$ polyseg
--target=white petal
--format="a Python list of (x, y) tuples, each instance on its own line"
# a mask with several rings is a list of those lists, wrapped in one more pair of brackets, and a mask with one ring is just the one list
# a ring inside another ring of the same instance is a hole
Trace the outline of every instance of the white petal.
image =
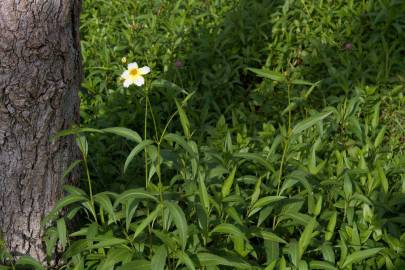
[(138, 68), (138, 64), (135, 62), (131, 63), (129, 63), (128, 66), (128, 70), (134, 69)]
[(141, 86), (144, 84), (144, 78), (141, 76), (137, 76), (133, 82), (136, 84), (134, 85)]
[(127, 79), (129, 76), (129, 71), (127, 70), (123, 72), (121, 76), (122, 79)]
[(134, 82), (128, 78), (128, 79), (125, 80), (123, 84), (124, 87), (127, 88)]
[(150, 68), (148, 66), (144, 66), (144, 67), (138, 69), (141, 75), (144, 75), (149, 73), (150, 72)]

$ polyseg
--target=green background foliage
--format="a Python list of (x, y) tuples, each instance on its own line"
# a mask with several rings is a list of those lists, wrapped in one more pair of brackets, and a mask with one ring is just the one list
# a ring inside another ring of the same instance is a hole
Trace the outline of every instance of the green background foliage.
[[(76, 134), (84, 158), (73, 165), (81, 164), (84, 174), (80, 188), (66, 186), (66, 195), (43, 223), (52, 222), (46, 236), (49, 258), (60, 260), (66, 269), (321, 269), (401, 269), (405, 267), (405, 114), (404, 110), (405, 40), (405, 5), (403, 1), (386, 0), (342, 1), (199, 0), (113, 1), (84, 1), (81, 27), (84, 68), (81, 114), (83, 128), (70, 130), (61, 135)], [(122, 57), (151, 67), (152, 72), (144, 77), (147, 82), (144, 88), (124, 88), (118, 78), (126, 67), (121, 61)], [(62, 252), (54, 253), (56, 244)]]

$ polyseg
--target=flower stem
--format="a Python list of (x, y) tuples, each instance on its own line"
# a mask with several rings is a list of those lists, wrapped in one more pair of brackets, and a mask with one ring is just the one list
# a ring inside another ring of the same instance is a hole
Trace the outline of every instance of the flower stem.
[[(144, 128), (144, 140), (148, 139), (147, 138), (147, 128), (148, 110), (148, 94), (146, 90), (145, 95), (145, 109)], [(149, 185), (148, 174), (148, 160), (147, 149), (145, 146), (144, 150), (145, 162), (145, 186), (147, 190)]]

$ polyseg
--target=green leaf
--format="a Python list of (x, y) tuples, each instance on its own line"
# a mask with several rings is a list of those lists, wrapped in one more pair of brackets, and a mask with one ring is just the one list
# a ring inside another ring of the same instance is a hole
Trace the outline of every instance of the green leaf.
[(285, 115), (287, 113), (291, 111), (292, 112), (295, 108), (296, 110), (297, 104), (296, 102), (292, 102), (282, 111), (281, 115)]
[(307, 226), (306, 225), (310, 222), (311, 218), (310, 216), (302, 213), (296, 212), (286, 212), (281, 215), (280, 221), (283, 219), (287, 218), (291, 218), (292, 219), (299, 224)]
[(344, 193), (346, 197), (346, 198), (350, 198), (353, 192), (353, 185), (351, 180), (348, 174), (345, 174), (344, 177), (344, 183), (343, 187)]
[(125, 246), (121, 247), (115, 247), (108, 250), (108, 254), (106, 258), (98, 265), (97, 270), (108, 270), (115, 269), (115, 265), (120, 262), (125, 263), (130, 261), (133, 255), (131, 250), (129, 249)]
[[(259, 209), (270, 204), (281, 200), (287, 198), (284, 196), (267, 196), (262, 198), (261, 198), (253, 205), (251, 210), (250, 213), (254, 213), (253, 211), (256, 209)], [(249, 214), (249, 215), (250, 216), (252, 214)]]
[(152, 258), (151, 263), (151, 269), (156, 270), (163, 270), (165, 269), (167, 254), (167, 250), (165, 246), (163, 245), (158, 248), (157, 248), (156, 252)]
[(62, 137), (70, 135), (76, 135), (81, 133), (88, 132), (102, 133), (104, 132), (98, 129), (90, 128), (71, 128), (73, 129), (68, 129), (58, 132), (56, 135), (52, 136), (50, 140), (54, 140), (60, 137)]
[(267, 160), (258, 154), (254, 153), (235, 153), (234, 156), (236, 158), (241, 158), (247, 160), (253, 161), (254, 163), (258, 163), (260, 164), (270, 171), (274, 171), (274, 169), (271, 163)]
[(287, 244), (287, 242), (283, 239), (275, 234), (275, 233), (268, 231), (264, 229), (255, 229), (253, 233), (252, 231), (252, 235), (259, 237), (265, 240), (273, 241), (274, 242)]
[(371, 123), (371, 127), (375, 130), (377, 127), (379, 123), (380, 115), (380, 106), (381, 102), (379, 102), (374, 106), (374, 110)]
[(205, 266), (208, 267), (222, 265), (228, 266), (235, 267), (234, 269), (252, 269), (252, 266), (247, 263), (243, 261), (236, 261), (230, 258), (227, 258), (209, 253), (202, 252), (197, 254), (197, 257), (201, 267)]
[(301, 259), (312, 239), (312, 234), (317, 224), (316, 218), (315, 217), (311, 219), (311, 220), (307, 225), (302, 233), (298, 243), (299, 249), (299, 259)]
[(227, 206), (229, 207), (226, 207), (225, 211), (237, 224), (242, 226), (244, 222), (243, 221), (241, 217), (240, 218), (240, 213), (236, 208), (232, 206)]
[(70, 173), (82, 160), (75, 160), (75, 161), (71, 163), (67, 169), (63, 172), (62, 179), (63, 179), (69, 175)]
[(387, 127), (383, 126), (377, 135), (374, 142), (374, 147), (376, 148), (380, 146), (383, 141), (385, 135), (386, 129), (386, 128)]
[(204, 174), (200, 172), (199, 175), (198, 179), (199, 189), (199, 197), (201, 202), (204, 207), (205, 211), (208, 213), (210, 209), (210, 202), (208, 192), (205, 183), (205, 176)]
[(299, 251), (299, 247), (297, 242), (294, 238), (293, 241), (292, 239), (288, 245), (288, 247), (287, 251), (290, 256), (291, 260), (294, 266), (298, 266), (298, 264), (300, 260)]
[(329, 219), (325, 234), (325, 240), (327, 241), (331, 240), (334, 233), (337, 220), (337, 213), (335, 210), (332, 215)]
[(157, 206), (155, 210), (148, 215), (136, 228), (134, 233), (133, 238), (134, 239), (141, 234), (146, 227), (158, 216), (161, 210), (161, 205)]
[(308, 99), (308, 98), (311, 94), (315, 88), (315, 87), (319, 86), (319, 85), (321, 81), (316, 81), (318, 82), (314, 83), (313, 84), (304, 95), (304, 99)]
[(63, 208), (73, 204), (79, 202), (87, 201), (88, 199), (87, 197), (83, 195), (71, 194), (58, 201), (55, 206), (52, 210), (48, 215), (47, 217), (43, 219), (42, 224), (45, 224), (49, 222), (53, 217), (56, 214)]
[(312, 86), (315, 84), (304, 80), (296, 79), (294, 80), (293, 80), (290, 82), (294, 85), (305, 85)]
[(321, 251), (323, 256), (323, 260), (326, 261), (331, 262), (329, 263), (335, 264), (335, 254), (333, 248), (328, 242), (324, 242), (321, 247)]
[(133, 269), (142, 270), (151, 270), (151, 262), (146, 260), (133, 260), (135, 261), (128, 262), (117, 268), (117, 270), (135, 270)]
[(312, 116), (296, 124), (292, 131), (292, 135), (296, 135), (307, 129), (311, 127), (325, 118), (332, 114), (332, 111), (328, 111), (330, 112), (326, 112), (320, 113), (314, 116)]
[(37, 261), (33, 258), (29, 256), (23, 256), (19, 258), (16, 263), (17, 266), (28, 266), (32, 267), (37, 270), (45, 270), (45, 268)]
[(272, 261), (270, 264), (268, 264), (264, 270), (274, 270), (277, 263), (277, 260)]
[[(46, 248), (47, 256), (51, 257), (55, 249), (58, 238), (58, 234), (57, 230), (53, 227), (46, 229), (46, 233), (44, 239)], [(0, 252), (0, 257), (4, 254), (1, 254), (1, 249)]]
[(114, 197), (115, 195), (116, 194), (109, 192), (104, 192), (96, 194), (94, 197), (93, 196), (95, 202), (99, 204), (102, 209), (106, 210), (109, 215), (109, 218), (113, 220), (115, 223), (116, 219), (113, 206), (111, 201), (109, 195), (113, 194)]
[(373, 248), (371, 249), (364, 250), (353, 252), (352, 254), (348, 255), (346, 259), (341, 268), (343, 269), (350, 265), (354, 263), (357, 263), (362, 261), (377, 254), (379, 252), (385, 248)]
[(66, 246), (67, 242), (67, 231), (66, 224), (64, 218), (62, 218), (57, 220), (57, 229), (58, 237), (63, 248), (63, 250)]
[(153, 141), (149, 140), (144, 140), (135, 147), (133, 149), (128, 156), (125, 162), (124, 167), (124, 173), (125, 173), (128, 167), (128, 166), (133, 159), (137, 154), (143, 150), (148, 146), (154, 143)]
[(194, 263), (191, 259), (186, 252), (182, 251), (180, 251), (176, 253), (176, 255), (179, 259), (179, 263), (184, 263), (188, 268), (189, 269), (194, 270), (196, 269)]
[(298, 265), (298, 269), (301, 270), (308, 270), (308, 265), (306, 261), (302, 260), (300, 261), (299, 261)]
[(230, 193), (231, 189), (232, 186), (235, 178), (235, 174), (237, 169), (237, 167), (235, 166), (232, 171), (229, 175), (227, 179), (223, 183), (221, 191), (222, 195), (223, 198), (227, 197)]
[(194, 157), (198, 154), (196, 153), (195, 153), (189, 144), (188, 144), (184, 138), (176, 134), (172, 133), (169, 133), (164, 136), (164, 138), (165, 140), (177, 143), (179, 145), (185, 150), (193, 157)]
[(376, 168), (378, 174), (378, 178), (380, 182), (384, 192), (387, 193), (389, 190), (389, 186), (387, 178), (381, 165), (377, 161)]
[(139, 205), (139, 200), (137, 199), (128, 199), (127, 201), (126, 199), (125, 210), (125, 218), (126, 230), (128, 231), (134, 215)]
[(66, 260), (76, 255), (81, 253), (89, 247), (89, 240), (85, 239), (79, 239), (81, 240), (74, 241), (63, 254), (63, 256)]
[(111, 238), (107, 238), (100, 241), (96, 244), (92, 245), (88, 247), (89, 250), (101, 248), (106, 248), (104, 247), (110, 248), (116, 245), (119, 245), (128, 243), (128, 240), (126, 239), (117, 238), (113, 237), (109, 237)]
[(77, 187), (69, 185), (64, 185), (63, 189), (67, 192), (65, 193), (71, 194), (87, 196), (86, 192), (83, 190)]
[[(279, 243), (267, 240), (264, 240), (264, 249), (266, 256), (266, 263), (272, 262), (276, 262), (279, 260), (280, 256), (280, 245)], [(274, 268), (269, 268), (272, 269)], [(271, 263), (270, 264), (271, 266)]]
[[(290, 268), (287, 268), (286, 264), (287, 264), (284, 256), (282, 256), (279, 262), (279, 270), (290, 270)], [(287, 0), (286, 3), (288, 2)]]
[(188, 94), (185, 90), (176, 84), (171, 82), (167, 80), (161, 79), (157, 79), (152, 82), (152, 87), (167, 89), (172, 89), (180, 93)]
[(175, 98), (175, 103), (177, 107), (177, 111), (178, 111), (180, 117), (180, 121), (186, 138), (190, 138), (190, 124), (187, 116), (185, 112), (182, 107), (176, 99)]
[(252, 208), (252, 207), (257, 201), (260, 195), (262, 179), (261, 176), (257, 181), (255, 185), (255, 188), (253, 193), (251, 197), (250, 207)]
[(339, 270), (334, 265), (329, 262), (313, 260), (314, 261), (310, 261), (310, 269), (317, 269), (334, 270)]
[(266, 70), (254, 68), (248, 68), (248, 70), (249, 70), (261, 77), (267, 78), (272, 80), (280, 82), (284, 82), (286, 80), (283, 74), (279, 72)]
[(168, 208), (173, 219), (174, 223), (178, 229), (182, 247), (183, 251), (185, 248), (187, 243), (188, 233), (188, 228), (187, 221), (185, 215), (183, 211), (177, 204), (170, 202), (165, 202), (165, 203)]
[(77, 135), (76, 138), (76, 144), (78, 145), (79, 149), (82, 154), (84, 160), (86, 160), (88, 155), (88, 143), (86, 137), (83, 135)]
[(228, 234), (232, 236), (241, 238), (246, 239), (246, 237), (244, 233), (238, 228), (234, 225), (226, 223), (223, 223), (218, 225), (210, 232), (213, 233), (223, 233)]
[(112, 133), (126, 138), (139, 144), (140, 143), (142, 142), (142, 139), (140, 135), (136, 132), (130, 129), (123, 127), (109, 127), (111, 128), (106, 128), (101, 130), (108, 133)]
[(154, 196), (148, 192), (142, 189), (131, 189), (127, 191), (118, 196), (114, 204), (114, 207), (120, 203), (129, 199), (139, 199), (139, 200), (143, 199), (147, 199), (152, 200), (158, 202), (158, 199)]
[(165, 246), (169, 248), (169, 250), (173, 251), (176, 250), (177, 244), (176, 240), (173, 236), (166, 232), (157, 230), (152, 230), (153, 233), (162, 241)]

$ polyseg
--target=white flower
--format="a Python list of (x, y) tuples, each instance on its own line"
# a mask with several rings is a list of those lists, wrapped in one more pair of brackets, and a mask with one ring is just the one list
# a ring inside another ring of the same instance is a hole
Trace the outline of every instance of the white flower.
[(150, 68), (146, 66), (142, 67), (143, 68), (138, 68), (138, 64), (136, 62), (128, 64), (128, 70), (124, 71), (120, 78), (124, 80), (123, 86), (127, 88), (128, 87), (132, 84), (134, 84), (138, 86), (142, 86), (144, 83), (144, 79), (142, 75), (148, 74), (150, 72)]

